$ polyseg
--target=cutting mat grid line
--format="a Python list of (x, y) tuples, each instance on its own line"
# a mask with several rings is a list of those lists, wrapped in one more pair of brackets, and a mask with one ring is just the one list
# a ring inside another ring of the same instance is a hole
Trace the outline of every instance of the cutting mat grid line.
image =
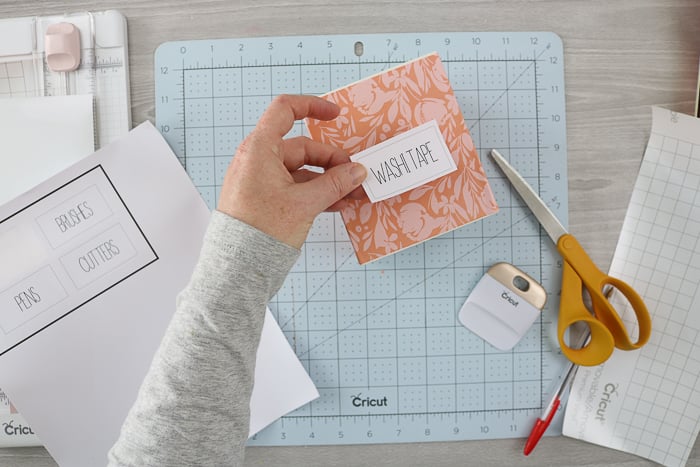
[[(567, 220), (566, 159), (562, 53), (560, 38), (550, 33), (439, 33), (415, 35), (302, 36), (295, 38), (259, 38), (165, 43), (156, 52), (156, 112), (157, 124), (211, 208), (215, 206), (223, 176), (235, 149), (255, 125), (272, 98), (281, 93), (322, 94), (436, 49), (440, 53), (500, 208), (500, 213), (365, 266), (358, 265), (341, 219), (335, 214), (321, 214), (314, 224), (300, 258), (270, 306), (288, 340), (319, 389), (321, 397), (280, 420), (249, 441), (250, 445), (331, 444), (447, 440), (526, 436), (548, 393), (550, 380), (557, 375), (563, 360), (552, 350), (554, 313), (559, 303), (553, 295), (544, 313), (513, 352), (499, 352), (458, 324), (457, 313), (471, 290), (490, 264), (508, 260), (542, 282), (548, 290), (559, 290), (559, 272), (554, 246), (542, 237), (539, 226), (488, 158), (487, 151), (495, 147), (503, 151), (563, 219)], [(289, 136), (306, 135), (304, 123), (296, 123)], [(360, 41), (365, 49), (361, 58), (350, 53)]]

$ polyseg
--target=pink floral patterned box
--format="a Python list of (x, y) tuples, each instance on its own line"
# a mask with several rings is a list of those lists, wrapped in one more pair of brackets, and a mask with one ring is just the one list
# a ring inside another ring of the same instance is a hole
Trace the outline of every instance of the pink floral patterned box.
[(323, 96), (341, 107), (340, 115), (333, 121), (306, 120), (311, 138), (346, 150), (349, 154), (353, 154), (433, 119), (437, 122), (447, 145), (457, 165), (456, 171), (394, 197), (373, 204), (367, 199), (352, 201), (341, 213), (360, 265), (396, 252), (497, 212), (498, 207), (438, 53), (433, 53), (335, 90)]

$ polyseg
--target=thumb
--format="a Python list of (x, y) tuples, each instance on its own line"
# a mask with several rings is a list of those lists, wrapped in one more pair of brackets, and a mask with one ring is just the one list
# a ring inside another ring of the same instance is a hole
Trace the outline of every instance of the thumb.
[(367, 175), (367, 171), (362, 164), (350, 162), (332, 167), (328, 169), (321, 175), (303, 184), (306, 191), (306, 197), (309, 207), (314, 210), (315, 215), (321, 213), (334, 204), (342, 199), (359, 186), (365, 179)]

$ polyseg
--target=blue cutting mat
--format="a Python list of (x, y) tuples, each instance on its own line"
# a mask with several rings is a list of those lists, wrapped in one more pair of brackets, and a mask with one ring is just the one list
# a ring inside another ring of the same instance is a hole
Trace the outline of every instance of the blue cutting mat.
[[(321, 393), (321, 398), (281, 419), (250, 440), (250, 445), (334, 444), (456, 440), (527, 436), (547, 397), (551, 380), (557, 376), (563, 360), (556, 350), (555, 313), (560, 285), (559, 255), (486, 154), (496, 146), (540, 192), (564, 223), (567, 219), (567, 185), (563, 54), (561, 38), (550, 32), (484, 33), (431, 33), (277, 37), (171, 42), (160, 45), (155, 58), (157, 124), (209, 205), (214, 208), (223, 175), (233, 153), (274, 96), (281, 93), (320, 94), (435, 50), (440, 54), (501, 208), (500, 213), (363, 267), (358, 265), (340, 217), (328, 213), (319, 217), (292, 272), (269, 307)], [(489, 266), (498, 261), (509, 261), (541, 281), (550, 294), (545, 312), (515, 349), (504, 353), (493, 348), (458, 324), (457, 313), (474, 285)], [(305, 134), (305, 127), (299, 122), (289, 135)]]

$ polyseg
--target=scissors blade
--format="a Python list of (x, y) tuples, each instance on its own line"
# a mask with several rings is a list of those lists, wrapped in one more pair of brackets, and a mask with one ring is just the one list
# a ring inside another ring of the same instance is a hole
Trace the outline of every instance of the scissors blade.
[(492, 149), (490, 153), (492, 157), (511, 183), (515, 189), (543, 227), (552, 240), (556, 244), (560, 237), (568, 232), (545, 203), (533, 189), (525, 180), (506, 160), (497, 150)]

